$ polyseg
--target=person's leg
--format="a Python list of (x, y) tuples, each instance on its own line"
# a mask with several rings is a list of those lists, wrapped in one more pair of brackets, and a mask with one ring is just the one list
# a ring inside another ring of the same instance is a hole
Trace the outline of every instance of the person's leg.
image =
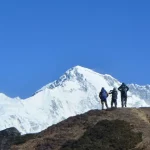
[(114, 103), (115, 106), (115, 99), (112, 99), (112, 108)]
[(116, 109), (117, 106), (117, 100), (115, 99), (114, 98), (113, 102), (115, 106)]
[(105, 102), (101, 101), (102, 106), (102, 110), (104, 110), (104, 103)]
[(127, 97), (124, 98), (125, 107), (127, 107)]
[(108, 110), (108, 108), (107, 101), (105, 101), (105, 105)]
[(113, 100), (111, 100), (111, 109), (113, 106)]
[(121, 101), (122, 109), (124, 106), (124, 98), (125, 97), (121, 96)]
[(115, 108), (117, 108), (117, 99), (115, 102)]

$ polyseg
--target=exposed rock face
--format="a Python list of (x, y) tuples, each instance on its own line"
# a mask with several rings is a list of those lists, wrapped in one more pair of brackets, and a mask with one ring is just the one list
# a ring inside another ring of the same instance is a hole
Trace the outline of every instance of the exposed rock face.
[(0, 150), (9, 150), (11, 145), (12, 145), (14, 141), (16, 138), (16, 137), (20, 136), (20, 135), (19, 131), (15, 128), (10, 128), (6, 129), (0, 132)]

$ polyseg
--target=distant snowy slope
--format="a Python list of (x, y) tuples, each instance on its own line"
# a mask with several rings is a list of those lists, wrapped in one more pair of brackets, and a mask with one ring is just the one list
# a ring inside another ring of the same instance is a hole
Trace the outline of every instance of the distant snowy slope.
[(133, 92), (131, 93), (137, 96), (141, 99), (144, 99), (146, 103), (150, 105), (150, 85), (141, 86), (136, 84), (129, 84), (130, 92)]
[[(44, 129), (53, 124), (55, 124), (71, 116), (83, 113), (89, 110), (94, 109), (101, 109), (100, 101), (98, 95), (102, 87), (105, 87), (107, 91), (111, 90), (114, 87), (119, 87), (121, 83), (116, 79), (109, 75), (103, 75), (89, 69), (79, 66), (77, 66), (70, 69), (62, 76), (57, 80), (53, 82), (46, 85), (36, 92), (32, 97), (22, 100), (18, 98), (12, 99), (0, 93), (0, 115), (1, 119), (0, 130), (10, 127), (15, 127), (24, 134), (25, 133), (33, 133), (38, 132)], [(128, 93), (129, 96), (128, 101), (128, 107), (134, 107), (149, 106), (150, 95), (147, 94), (150, 93), (150, 88), (141, 88), (141, 86), (131, 84), (129, 86), (131, 90)], [(121, 105), (120, 100), (120, 96), (119, 94), (118, 104), (119, 108)], [(109, 97), (108, 103), (110, 107), (110, 101), (111, 97)]]

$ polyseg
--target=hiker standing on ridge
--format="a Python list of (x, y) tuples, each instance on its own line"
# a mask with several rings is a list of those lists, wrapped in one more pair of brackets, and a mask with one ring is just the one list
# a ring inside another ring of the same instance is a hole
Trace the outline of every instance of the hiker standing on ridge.
[(127, 92), (129, 89), (129, 87), (124, 84), (126, 83), (122, 83), (122, 84), (118, 89), (121, 93), (121, 99), (122, 107), (126, 106), (124, 107), (126, 107), (127, 101)]
[(99, 98), (101, 99), (102, 109), (103, 111), (104, 109), (104, 102), (106, 107), (108, 110), (107, 100), (108, 94), (104, 88), (102, 86), (102, 88), (99, 94)]
[(113, 90), (110, 90), (109, 94), (112, 94), (111, 105), (111, 109), (113, 106), (113, 104), (115, 104), (115, 108), (117, 108), (117, 99), (118, 93), (116, 89), (117, 88), (113, 88)]

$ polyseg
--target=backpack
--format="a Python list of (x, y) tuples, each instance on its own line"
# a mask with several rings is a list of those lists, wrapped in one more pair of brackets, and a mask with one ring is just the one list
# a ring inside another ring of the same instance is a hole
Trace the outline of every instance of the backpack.
[(107, 92), (104, 90), (100, 92), (100, 98), (102, 99), (106, 99), (108, 96)]
[(123, 86), (121, 92), (121, 93), (123, 96), (127, 96), (127, 90), (125, 86)]
[(115, 90), (113, 90), (112, 93), (112, 99), (117, 99), (118, 92)]

